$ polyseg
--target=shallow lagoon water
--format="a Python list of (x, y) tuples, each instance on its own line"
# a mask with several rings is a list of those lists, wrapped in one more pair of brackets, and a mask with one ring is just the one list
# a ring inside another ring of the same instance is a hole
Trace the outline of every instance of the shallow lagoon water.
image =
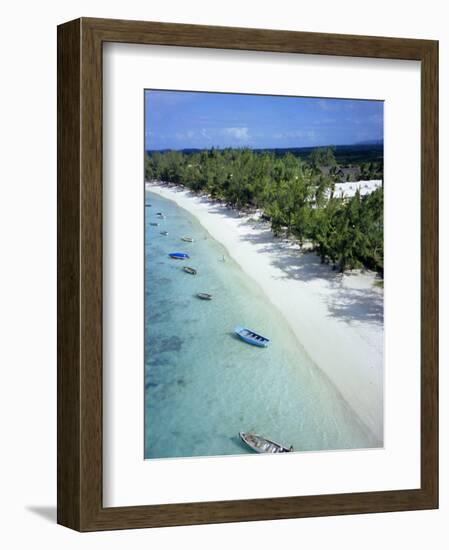
[[(240, 442), (238, 431), (252, 431), (293, 447), (297, 451), (309, 451), (375, 447), (379, 444), (362, 424), (326, 376), (311, 361), (283, 317), (259, 288), (228, 255), (226, 249), (211, 237), (194, 217), (173, 202), (147, 191), (145, 214), (145, 458), (185, 457), (242, 454), (251, 452)], [(236, 325), (246, 326), (270, 338), (269, 348), (257, 348), (244, 343), (232, 333)], [(172, 260), (167, 254), (175, 252), (188, 252), (190, 259), (183, 261)], [(202, 301), (195, 296), (198, 291), (214, 294), (212, 301)], [(198, 274), (193, 276), (182, 271), (185, 265), (197, 268)], [(181, 241), (183, 235), (193, 236), (193, 244)], [(167, 218), (160, 220), (156, 212), (163, 212)]]

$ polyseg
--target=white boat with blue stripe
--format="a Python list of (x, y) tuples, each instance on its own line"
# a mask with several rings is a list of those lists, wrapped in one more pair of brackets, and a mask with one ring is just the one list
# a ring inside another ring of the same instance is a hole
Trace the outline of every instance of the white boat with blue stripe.
[(245, 327), (237, 326), (234, 330), (235, 334), (236, 334), (244, 341), (249, 344), (259, 347), (267, 347), (270, 342), (269, 339)]
[(189, 259), (189, 255), (187, 253), (179, 252), (171, 252), (173, 253), (169, 253), (170, 258), (178, 260), (182, 260)]
[(239, 435), (243, 442), (247, 444), (252, 450), (258, 453), (271, 453), (269, 454), (280, 453), (293, 452), (293, 446), (287, 447), (281, 444), (254, 433), (249, 433), (239, 432)]

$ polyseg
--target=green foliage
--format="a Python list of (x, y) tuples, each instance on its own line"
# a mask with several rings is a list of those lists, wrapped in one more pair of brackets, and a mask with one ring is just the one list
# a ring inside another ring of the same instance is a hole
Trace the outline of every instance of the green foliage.
[[(363, 266), (383, 273), (383, 189), (379, 188), (369, 195), (362, 197), (358, 191), (353, 198), (344, 200), (333, 196), (334, 185), (332, 176), (335, 172), (336, 162), (331, 148), (319, 149), (312, 152), (307, 162), (290, 153), (280, 157), (270, 152), (255, 152), (248, 149), (216, 149), (187, 153), (174, 151), (147, 153), (145, 160), (145, 179), (180, 183), (196, 192), (206, 192), (213, 198), (222, 200), (236, 208), (259, 208), (270, 221), (274, 235), (294, 236), (302, 246), (306, 242), (312, 243), (323, 262), (329, 262), (342, 271)], [(361, 164), (362, 175), (371, 177), (382, 167), (373, 162)], [(318, 167), (331, 166), (330, 175), (323, 175)]]
[(309, 156), (309, 162), (313, 168), (317, 170), (321, 167), (333, 167), (337, 165), (337, 163), (334, 154), (334, 150), (330, 146), (325, 148), (319, 148), (313, 149)]

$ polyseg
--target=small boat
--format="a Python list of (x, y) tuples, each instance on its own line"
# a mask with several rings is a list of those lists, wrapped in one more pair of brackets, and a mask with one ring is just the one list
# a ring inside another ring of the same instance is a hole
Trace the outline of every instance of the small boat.
[(161, 219), (165, 219), (165, 215), (161, 212), (158, 212), (156, 215)]
[(152, 204), (146, 203), (148, 204), (145, 204), (146, 207), (152, 207)]
[(260, 347), (267, 347), (270, 341), (269, 339), (256, 333), (250, 329), (238, 326), (234, 330), (235, 334), (236, 334), (243, 340), (249, 344), (254, 345)]
[(177, 252), (172, 252), (174, 253), (169, 253), (169, 256), (173, 259), (181, 260), (188, 259), (189, 257), (189, 255), (185, 253)]
[(188, 273), (192, 275), (196, 275), (197, 274), (197, 270), (193, 268), (188, 266), (184, 266), (183, 269), (186, 273)]
[(239, 435), (243, 442), (247, 444), (253, 451), (260, 453), (268, 453), (272, 454), (279, 453), (293, 452), (293, 447), (291, 446), (288, 448), (279, 443), (273, 441), (256, 434), (249, 433), (239, 432)]
[(181, 240), (185, 242), (189, 242), (193, 243), (194, 241), (194, 239), (192, 237), (188, 236), (185, 236), (181, 237)]
[(150, 222), (150, 225), (153, 226), (157, 226), (160, 225), (156, 222)]
[(206, 293), (199, 292), (201, 293), (197, 293), (197, 297), (203, 300), (211, 300), (213, 295)]
[(161, 231), (160, 234), (166, 236), (168, 235), (168, 231)]

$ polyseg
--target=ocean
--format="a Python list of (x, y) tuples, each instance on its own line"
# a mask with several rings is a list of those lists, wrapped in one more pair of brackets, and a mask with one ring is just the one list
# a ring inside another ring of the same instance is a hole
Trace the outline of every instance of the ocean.
[[(229, 256), (225, 248), (211, 237), (193, 216), (172, 202), (146, 190), (145, 227), (145, 459), (246, 454), (252, 452), (239, 440), (239, 431), (254, 432), (300, 451), (373, 448), (380, 445), (350, 408), (331, 382), (310, 359), (286, 321), (257, 285)], [(258, 348), (245, 343), (232, 333), (236, 325), (244, 326), (270, 338), (269, 348)], [(183, 261), (170, 259), (169, 252), (187, 252), (191, 258)], [(202, 301), (196, 295), (199, 291), (213, 294), (212, 301)], [(183, 272), (183, 265), (197, 268), (197, 276)], [(193, 236), (194, 243), (182, 242), (181, 236)], [(156, 212), (164, 212), (166, 219), (159, 219)]]

